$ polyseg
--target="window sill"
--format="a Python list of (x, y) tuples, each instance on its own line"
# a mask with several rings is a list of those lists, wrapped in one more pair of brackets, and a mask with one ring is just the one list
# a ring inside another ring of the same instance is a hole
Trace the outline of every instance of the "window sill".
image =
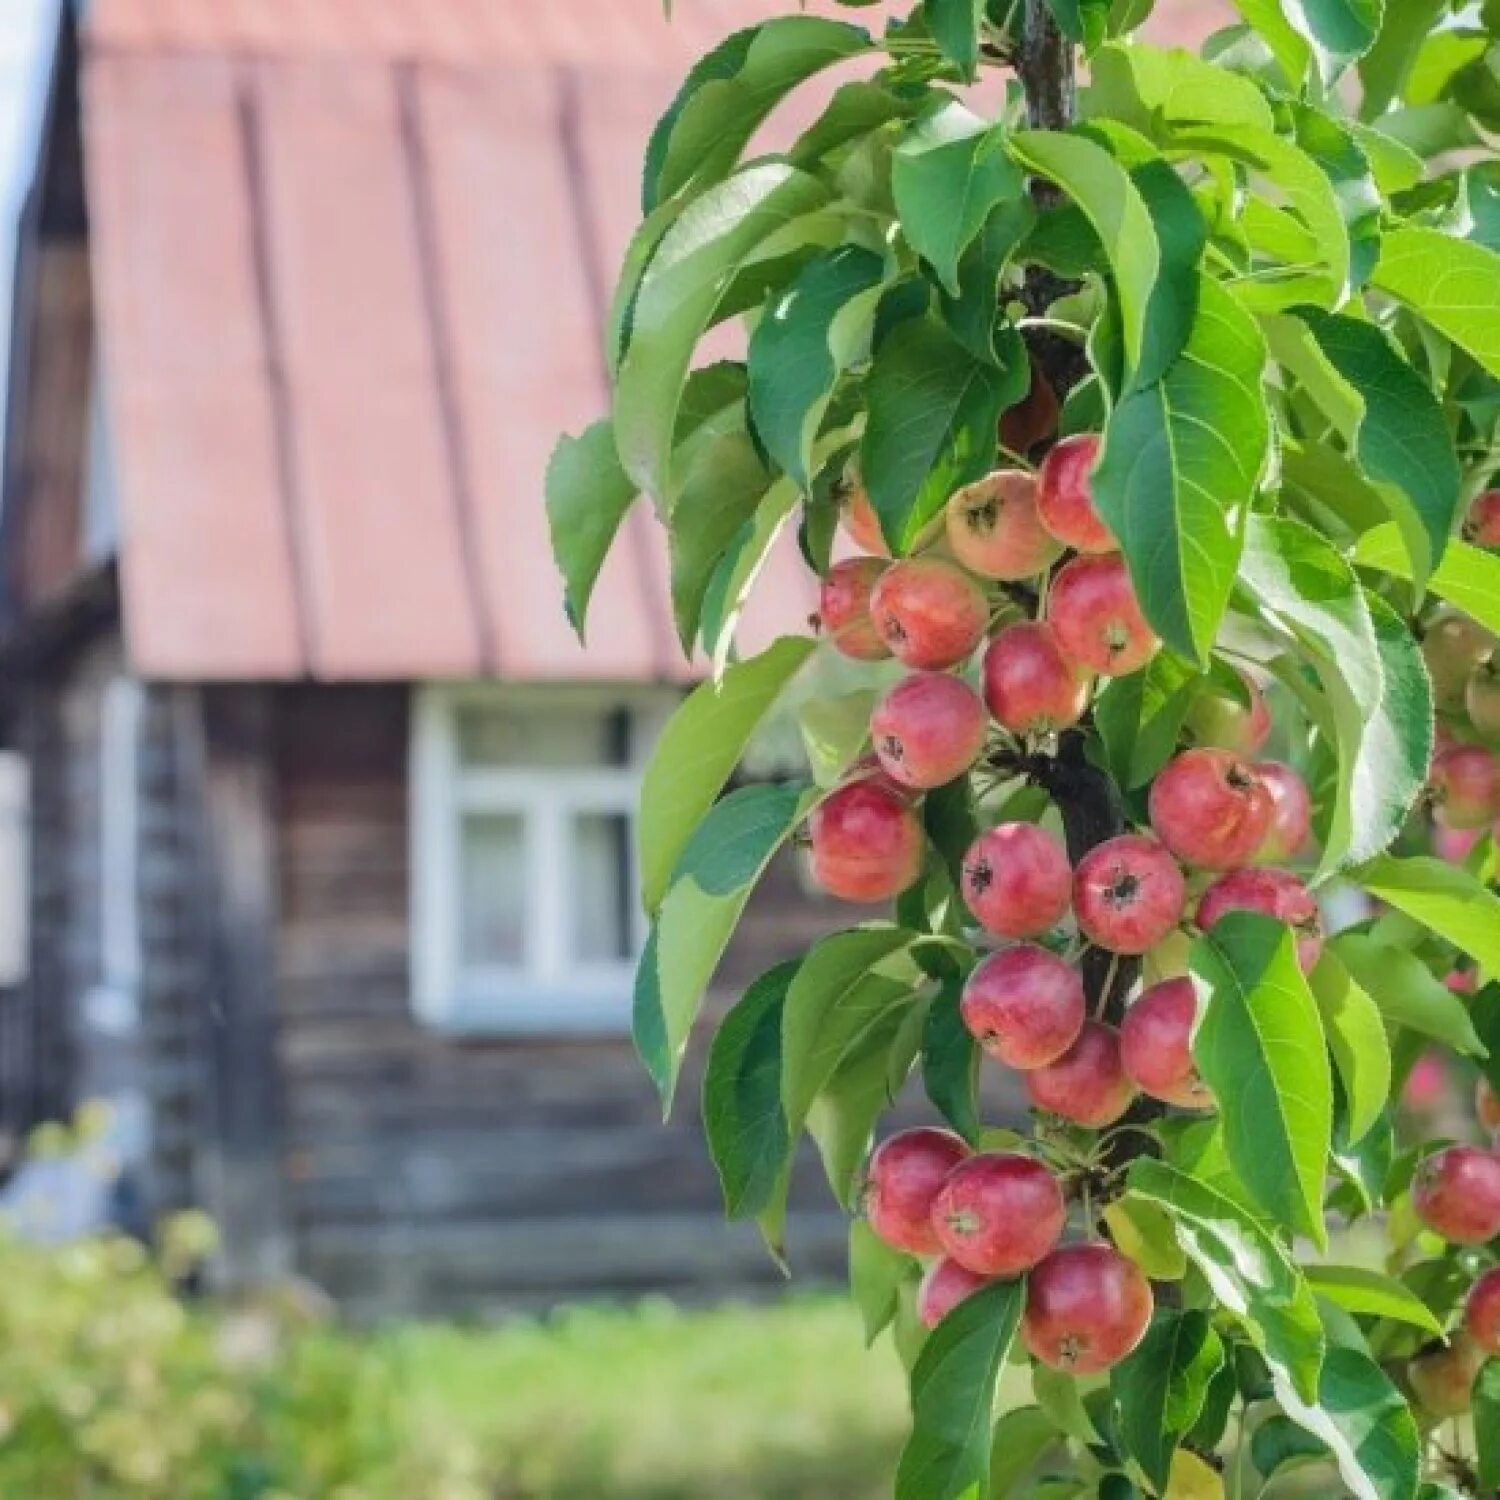
[(415, 1020), (428, 1031), (457, 1041), (562, 1040), (628, 1040), (631, 1034), (631, 1004), (629, 996), (584, 999), (559, 995), (524, 1003), (509, 1001), (417, 1003), (414, 1008)]

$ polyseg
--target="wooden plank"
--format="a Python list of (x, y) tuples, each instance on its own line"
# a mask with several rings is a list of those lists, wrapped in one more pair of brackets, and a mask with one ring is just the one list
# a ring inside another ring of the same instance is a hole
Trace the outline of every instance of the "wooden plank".
[(275, 936), (277, 928), (277, 853), (271, 694), (264, 687), (204, 688), (199, 695), (200, 779), (204, 897), (208, 915), (209, 994), (213, 1005), (206, 1041), (211, 1080), (207, 1095), (209, 1138), (203, 1150), (204, 1196), (225, 1237), (219, 1272), (229, 1284), (255, 1282), (286, 1273), (292, 1259), (281, 1169), (281, 1107), (275, 993)]

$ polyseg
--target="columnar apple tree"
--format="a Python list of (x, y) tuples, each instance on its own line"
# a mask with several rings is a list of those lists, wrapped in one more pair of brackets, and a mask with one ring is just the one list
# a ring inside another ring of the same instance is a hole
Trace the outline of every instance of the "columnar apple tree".
[[(623, 516), (640, 497), (664, 525), (676, 630), (706, 674), (667, 728), (643, 784), (638, 865), (651, 924), (633, 1002), (638, 1050), (668, 1106), (705, 991), (758, 877), (783, 844), (803, 844), (815, 880), (851, 906), (846, 927), (757, 979), (718, 1025), (707, 1063), (703, 1116), (731, 1216), (755, 1219), (779, 1256), (793, 1150), (807, 1134), (852, 1222), (851, 1283), (871, 1338), (889, 1327), (911, 1374), (913, 1428), (895, 1479), (899, 1498), (1260, 1494), (1305, 1468), (1302, 1492), (1410, 1500), (1500, 1487), (1500, 1191), (1500, 918), (1492, 824), (1500, 812), (1500, 495), (1490, 488), (1500, 410), (1499, 6), (1427, 0), (1247, 0), (1200, 57), (1136, 39), (1152, 0), (942, 0), (855, 15), (851, 0), (741, 30), (696, 64), (648, 143), (642, 209), (609, 318), (612, 417), (560, 444), (547, 479), (550, 521), (576, 627)], [(822, 592), (815, 628), (750, 655), (735, 636), (770, 549), (794, 537)], [(1403, 1136), (1394, 1104), (1420, 1055), (1437, 1045), (1478, 1083), (1479, 1115), (1456, 1140)], [(748, 741), (787, 699), (798, 701), (807, 777), (728, 787)], [(794, 89), (820, 97), (787, 148), (767, 155), (756, 134)], [(890, 1133), (881, 1118), (913, 1077), (944, 1122)], [(1026, 1129), (1001, 1129), (977, 1101), (1005, 1078), (1030, 1107)], [(699, 344), (721, 323), (741, 328), (741, 358), (711, 360)], [(835, 659), (847, 677), (837, 692), (809, 692)]]

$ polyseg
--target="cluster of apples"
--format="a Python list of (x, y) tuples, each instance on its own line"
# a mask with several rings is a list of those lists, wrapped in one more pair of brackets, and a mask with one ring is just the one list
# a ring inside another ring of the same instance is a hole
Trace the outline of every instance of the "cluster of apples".
[[(1036, 475), (1005, 469), (954, 495), (933, 546), (902, 562), (871, 554), (835, 564), (825, 585), (820, 621), (838, 649), (864, 661), (893, 656), (912, 670), (877, 703), (870, 724), (873, 753), (814, 811), (809, 828), (813, 874), (828, 893), (855, 902), (885, 902), (910, 886), (922, 871), (925, 840), (917, 799), (979, 766), (990, 749), (1015, 750), (1080, 722), (1097, 680), (1140, 670), (1160, 645), (1142, 616), (1118, 545), (1094, 505), (1089, 479), (1099, 439), (1077, 435), (1054, 446)], [(1167, 764), (1149, 791), (1149, 830), (1123, 834), (1094, 847), (1073, 866), (1057, 837), (1036, 824), (1009, 821), (980, 834), (962, 861), (962, 895), (977, 927), (1007, 944), (977, 965), (962, 998), (963, 1019), (989, 1055), (1022, 1072), (1035, 1107), (1096, 1130), (1117, 1122), (1140, 1092), (1188, 1109), (1212, 1106), (1188, 1050), (1197, 1007), (1190, 981), (1177, 977), (1149, 987), (1132, 1005), (1120, 1029), (1088, 1016), (1079, 970), (1045, 943), (1070, 918), (1082, 940), (1116, 955), (1142, 955), (1173, 938), (1189, 915), (1206, 931), (1234, 909), (1260, 911), (1294, 927), (1303, 968), (1315, 964), (1323, 942), (1318, 904), (1298, 875), (1279, 866), (1308, 839), (1312, 803), (1303, 779), (1286, 764), (1255, 761), (1272, 727), (1257, 683), (1244, 677), (1244, 699), (1206, 697), (1193, 712), (1194, 745)], [(991, 632), (991, 602), (984, 586), (1043, 577), (1037, 614)], [(868, 503), (856, 489), (845, 526), (868, 547), (882, 546)], [(983, 645), (982, 693), (961, 675)], [(1210, 882), (1194, 900), (1184, 865)]]
[(1068, 1218), (1067, 1202), (1057, 1176), (1038, 1159), (1016, 1152), (972, 1152), (958, 1136), (943, 1129), (920, 1127), (892, 1136), (875, 1151), (869, 1165), (864, 1210), (874, 1232), (891, 1247), (930, 1261), (918, 1298), (919, 1315), (928, 1327), (934, 1326), (959, 1303), (993, 1281), (1028, 1276), (1021, 1332), (1028, 1350), (1042, 1363), (1078, 1376), (1109, 1370), (1138, 1346), (1151, 1320), (1155, 1302), (1149, 1281), (1134, 1263), (1101, 1241), (1061, 1245)]

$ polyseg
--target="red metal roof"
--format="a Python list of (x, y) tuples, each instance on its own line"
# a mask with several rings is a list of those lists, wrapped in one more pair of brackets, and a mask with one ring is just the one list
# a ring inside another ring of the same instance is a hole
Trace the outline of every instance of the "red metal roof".
[[(673, 25), (647, 0), (93, 0), (88, 19), (85, 124), (102, 368), (122, 517), (121, 566), (128, 647), (140, 671), (160, 678), (388, 678), (499, 675), (516, 680), (682, 677), (669, 623), (663, 550), (645, 506), (638, 507), (596, 590), (588, 652), (581, 652), (564, 620), (546, 538), (540, 479), (556, 433), (579, 430), (605, 408), (601, 329), (609, 281), (637, 217), (641, 146), (688, 62), (746, 20), (787, 10), (786, 0), (677, 0)], [(788, 556), (776, 561), (751, 625), (797, 627), (812, 603), (808, 582)], [(1177, 6), (1196, 23), (1217, 6)]]

